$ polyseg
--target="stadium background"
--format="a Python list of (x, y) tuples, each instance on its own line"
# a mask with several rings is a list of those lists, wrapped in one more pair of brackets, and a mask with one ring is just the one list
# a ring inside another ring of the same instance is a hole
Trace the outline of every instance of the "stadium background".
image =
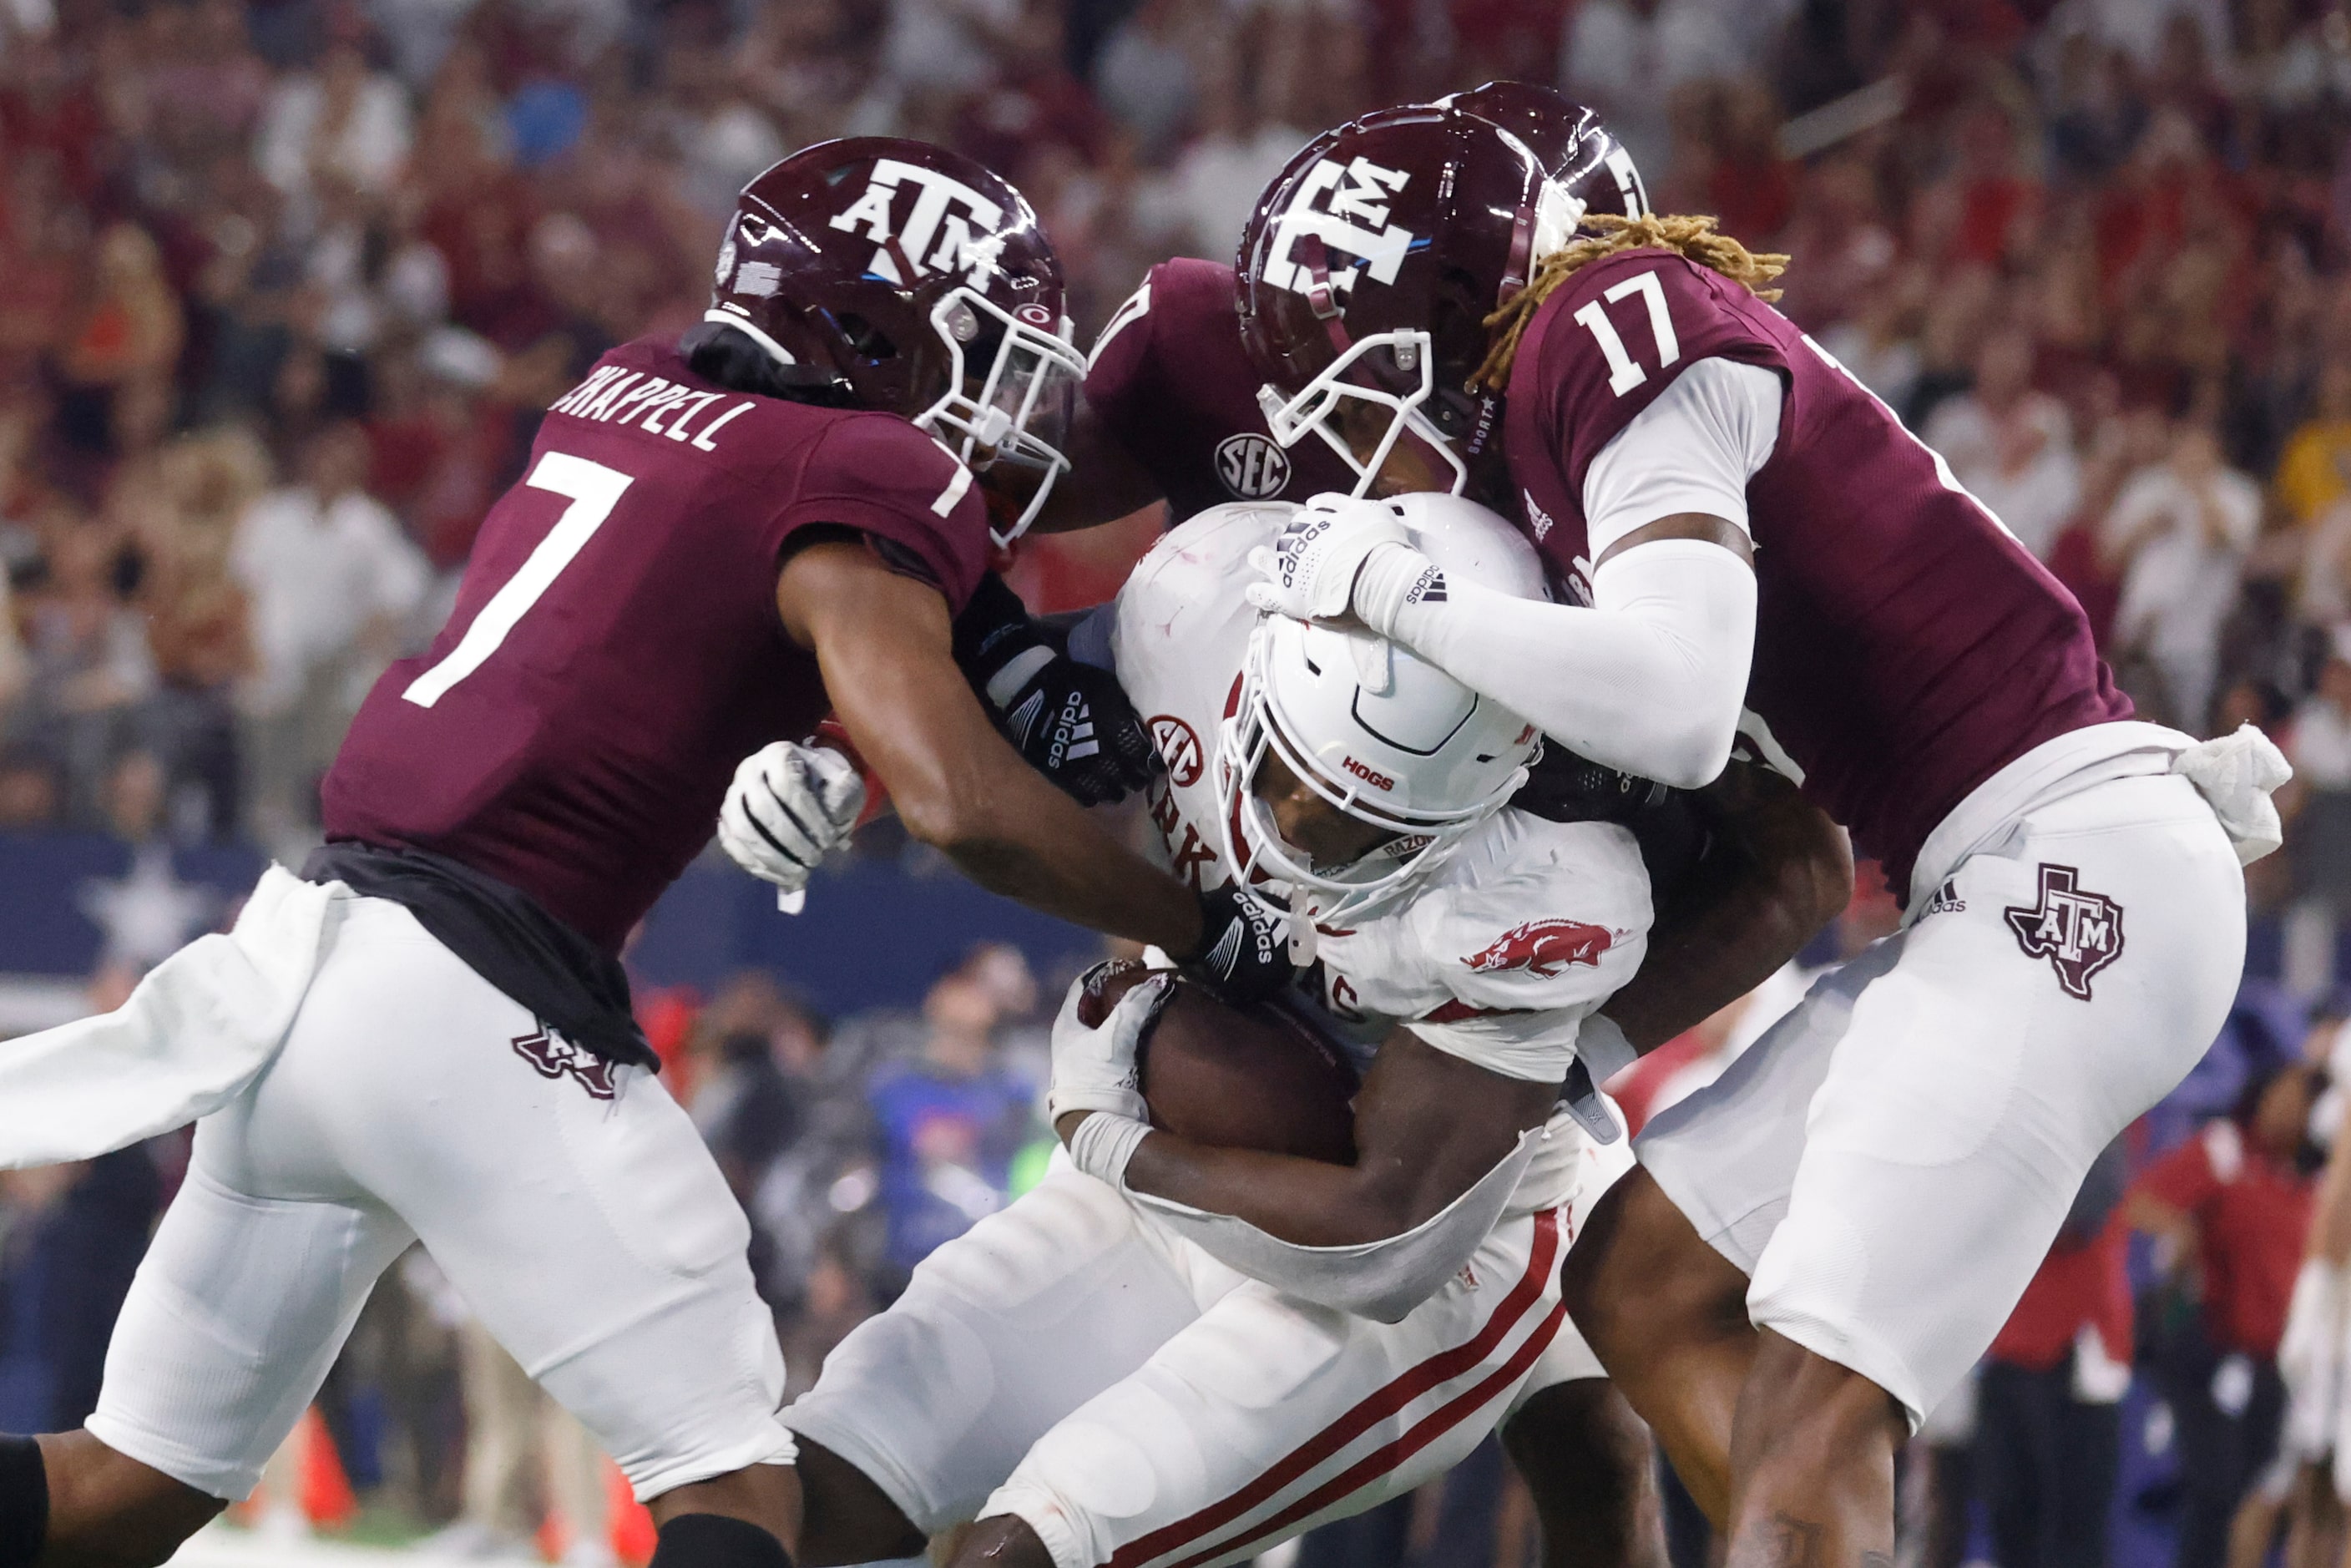
[[(2213, 1563), (2260, 1560), (2260, 1433), (2273, 1413), (2275, 1334), (2310, 1194), (2275, 1131), (2289, 1088), (2334, 1049), (2351, 868), (2351, 16), (2324, 0), (0, 0), (0, 1031), (31, 1029), (117, 998), (143, 966), (225, 916), (266, 855), (297, 855), (314, 831), (313, 785), (367, 681), (438, 624), (482, 511), (517, 473), (539, 410), (613, 340), (695, 320), (732, 192), (783, 152), (830, 135), (887, 131), (950, 142), (1003, 171), (1037, 205), (1071, 275), (1081, 338), (1165, 256), (1229, 256), (1256, 191), (1310, 133), (1364, 109), (1507, 76), (1556, 83), (1599, 109), (1635, 152), (1662, 210), (1712, 212), (1749, 244), (1793, 253), (1784, 308), (1898, 410), (2081, 597), (2141, 709), (2201, 733), (2255, 721), (2295, 758), (2289, 851), (2255, 869), (2254, 940), (2241, 1006), (2202, 1069), (2125, 1139), (1977, 1386), (1915, 1446), (1904, 1479), (1905, 1566)], [(1040, 1158), (1040, 1003), (1094, 945), (972, 890), (883, 822), (792, 920), (724, 865), (699, 864), (658, 910), (632, 956), (648, 1025), (747, 1207), (798, 1382), (926, 1249), (998, 1204)], [(191, 1548), (223, 1561), (324, 1561), (317, 1536), (423, 1544), (440, 1558), (562, 1553), (584, 1567), (643, 1547), (577, 1433), (538, 1409), (423, 1260), (394, 1270), (241, 1535)], [(107, 1323), (185, 1150), (170, 1137), (89, 1166), (0, 1176), (0, 1429), (68, 1427), (89, 1407)], [(1490, 1446), (1444, 1487), (1305, 1545), (1309, 1563), (1520, 1563), (1531, 1527)], [(1151, 515), (1022, 551), (1012, 578), (1040, 610), (1105, 598), (1159, 524)], [(1754, 1035), (1798, 984), (1786, 977), (1659, 1057), (1627, 1091), (1636, 1106), (1687, 1091)], [(1886, 929), (1892, 904), (1868, 867), (1819, 960)]]

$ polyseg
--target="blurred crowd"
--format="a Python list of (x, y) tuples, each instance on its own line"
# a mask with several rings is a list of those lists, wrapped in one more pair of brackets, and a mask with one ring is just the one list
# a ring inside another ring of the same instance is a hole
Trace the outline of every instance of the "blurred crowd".
[[(2258, 723), (2294, 758), (2288, 852), (2260, 865), (2246, 995), (2208, 1063), (2114, 1151), (1962, 1408), (1938, 1415), (1906, 1472), (1908, 1562), (2058, 1568), (2176, 1552), (2182, 1568), (2252, 1568), (2302, 1514), (2276, 1453), (2279, 1335), (2317, 1178), (2308, 1132), (2328, 1079), (2351, 930), (2351, 15), (2333, 0), (0, 0), (0, 830), (94, 829), (141, 843), (242, 840), (286, 854), (315, 831), (315, 783), (368, 682), (439, 624), (484, 510), (518, 472), (540, 411), (611, 342), (695, 320), (732, 193), (768, 161), (820, 137), (894, 132), (952, 143), (1000, 169), (1030, 195), (1066, 263), (1083, 337), (1165, 256), (1230, 256), (1259, 188), (1310, 134), (1364, 109), (1509, 77), (1557, 83), (1600, 110), (1635, 153), (1661, 210), (1712, 213), (1750, 246), (1791, 253), (1783, 308), (1917, 431), (2081, 600), (2142, 712), (2201, 734)], [(646, 996), (647, 1025), (747, 1211), (797, 1386), (929, 1249), (1001, 1204), (1041, 1168), (1040, 982), (1012, 949), (983, 946), (931, 987), (920, 1010), (824, 1021), (756, 973), (707, 998)], [(447, 1529), (452, 1550), (610, 1556), (599, 1460), (544, 1409), (419, 1256), (377, 1297), (321, 1402), (321, 1429), (361, 1496)], [(171, 1138), (89, 1166), (0, 1179), (0, 1429), (70, 1426), (89, 1408), (110, 1312), (182, 1157)], [(1305, 1548), (1308, 1563), (1522, 1563), (1531, 1527), (1490, 1453), (1435, 1495)], [(1637, 1113), (1702, 1082), (1794, 995), (1790, 977), (1652, 1060), (1625, 1091)], [(1039, 542), (1015, 575), (1034, 599), (1101, 597), (1152, 531), (1145, 519), (1092, 539)], [(1826, 960), (1887, 928), (1891, 901), (1870, 887), (1813, 958)], [(1694, 1568), (1705, 1547), (1677, 1509), (1677, 1556)], [(2160, 1519), (2159, 1549), (2123, 1526)]]

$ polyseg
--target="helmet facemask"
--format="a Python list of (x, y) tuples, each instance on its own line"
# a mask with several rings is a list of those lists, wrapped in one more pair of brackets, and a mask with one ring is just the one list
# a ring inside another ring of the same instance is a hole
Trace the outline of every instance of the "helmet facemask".
[[(1057, 323), (1042, 306), (1030, 304), (1010, 311), (968, 286), (948, 289), (933, 307), (929, 320), (949, 353), (947, 391), (912, 419), (916, 425), (941, 437), (990, 493), (991, 538), (1001, 549), (1023, 534), (1041, 512), (1054, 485), (1071, 465), (1063, 451), (1078, 391), (1086, 372), (1085, 359), (1070, 340), (1071, 324), (1065, 317)], [(998, 512), (1012, 512), (1011, 521), (998, 526)]]
[[(1219, 727), (1217, 759), (1222, 846), (1238, 888), (1262, 910), (1289, 923), (1293, 946), (1311, 949), (1312, 926), (1334, 925), (1404, 897), (1437, 871), (1456, 847), (1511, 798), (1526, 779), (1524, 765), (1500, 774), (1474, 801), (1398, 810), (1384, 802), (1374, 786), (1324, 756), (1333, 746), (1316, 747), (1285, 715), (1274, 695), (1270, 667), (1274, 639), (1284, 633), (1279, 617), (1262, 616), (1252, 634), (1234, 710)], [(1330, 806), (1352, 819), (1394, 835), (1345, 866), (1322, 866), (1283, 837), (1271, 808), (1255, 790), (1270, 754)], [(1394, 657), (1384, 644), (1359, 637), (1363, 657)]]
[[(1450, 440), (1422, 410), (1436, 393), (1434, 340), (1429, 331), (1400, 329), (1369, 335), (1350, 344), (1299, 392), (1285, 398), (1275, 386), (1261, 387), (1259, 400), (1270, 434), (1286, 449), (1312, 431), (1358, 476), (1351, 496), (1367, 496), (1398, 444), (1409, 439), (1438, 459), (1453, 475), (1447, 493), (1460, 495), (1468, 483), (1469, 470)], [(1347, 434), (1346, 404), (1351, 401), (1385, 410), (1385, 424), (1367, 458), (1359, 458)], [(1372, 353), (1386, 350), (1389, 363), (1416, 379), (1408, 389), (1395, 392), (1378, 385)]]

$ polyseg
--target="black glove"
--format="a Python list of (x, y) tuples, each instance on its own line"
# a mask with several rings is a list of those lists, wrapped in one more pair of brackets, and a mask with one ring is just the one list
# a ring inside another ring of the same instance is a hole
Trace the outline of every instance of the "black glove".
[(1199, 894), (1204, 935), (1199, 950), (1183, 965), (1227, 1003), (1240, 1007), (1270, 998), (1290, 983), (1295, 973), (1276, 919), (1228, 883)]
[(1605, 821), (1630, 825), (1646, 813), (1663, 805), (1673, 792), (1667, 786), (1594, 763), (1553, 742), (1546, 742), (1525, 783), (1510, 802), (1512, 807), (1555, 822)]
[(1029, 617), (1019, 598), (992, 573), (986, 575), (954, 628), (954, 655), (998, 728), (1030, 765), (1083, 806), (1115, 801), (1146, 783), (1159, 764), (1149, 733), (1111, 672), (1068, 657), (1060, 638)]

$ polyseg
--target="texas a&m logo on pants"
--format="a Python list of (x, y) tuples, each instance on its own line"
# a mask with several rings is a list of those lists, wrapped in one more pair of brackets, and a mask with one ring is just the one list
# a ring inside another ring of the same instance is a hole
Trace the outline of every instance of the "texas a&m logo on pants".
[(2028, 956), (2049, 958), (2066, 993), (2085, 1001), (2091, 999), (2090, 977), (2119, 957), (2124, 947), (2123, 910), (2111, 897), (2080, 889), (2077, 867), (2043, 863), (2040, 866), (2039, 903), (2034, 906), (2008, 906), (2004, 918)]
[(591, 1098), (610, 1101), (617, 1095), (611, 1063), (563, 1039), (543, 1025), (537, 1032), (510, 1040), (515, 1051), (544, 1078), (556, 1079), (569, 1075), (576, 1080)]

